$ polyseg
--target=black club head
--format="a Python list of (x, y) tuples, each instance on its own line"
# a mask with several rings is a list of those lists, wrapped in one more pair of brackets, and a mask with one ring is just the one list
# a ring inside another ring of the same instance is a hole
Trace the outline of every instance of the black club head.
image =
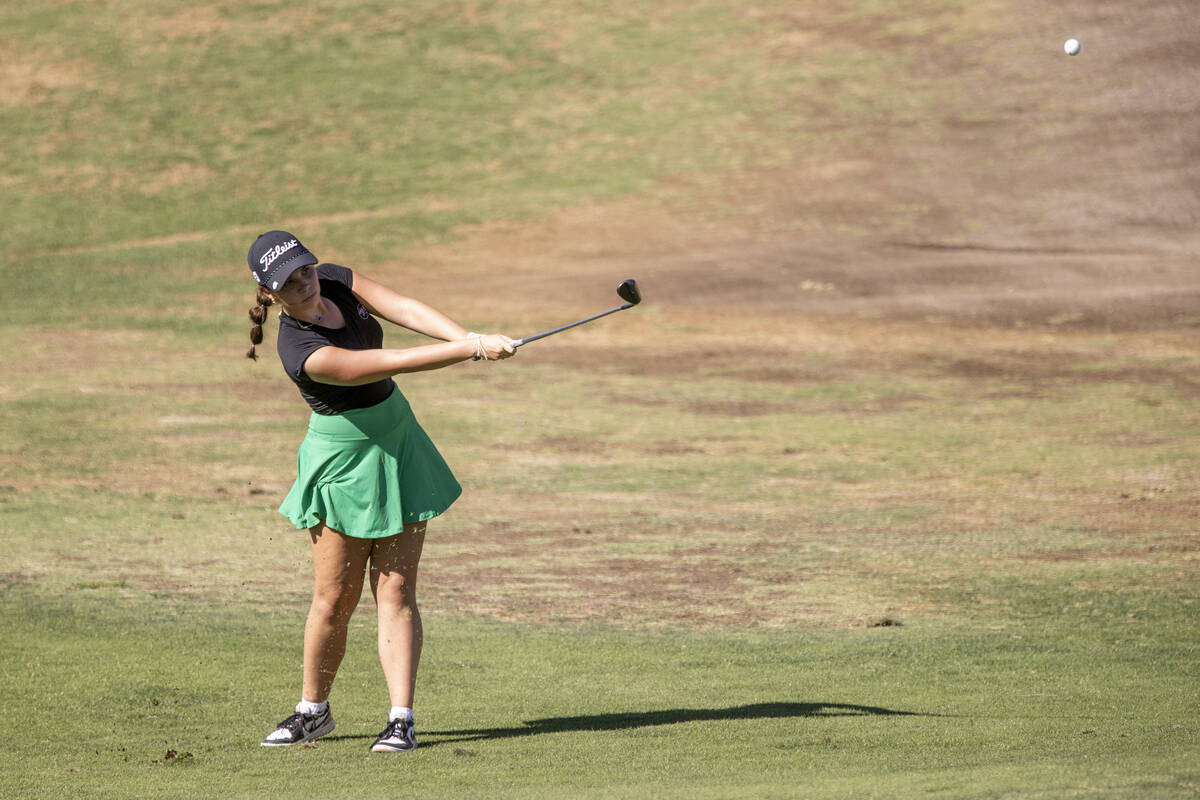
[(627, 279), (620, 284), (617, 289), (617, 293), (621, 299), (632, 305), (638, 305), (641, 301), (641, 296), (635, 280), (631, 279)]

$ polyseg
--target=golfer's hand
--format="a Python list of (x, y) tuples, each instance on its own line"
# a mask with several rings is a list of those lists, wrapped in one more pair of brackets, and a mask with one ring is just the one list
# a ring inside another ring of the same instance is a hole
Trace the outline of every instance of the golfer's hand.
[(488, 359), (502, 359), (512, 357), (517, 352), (513, 345), (514, 340), (506, 336), (498, 334), (483, 335), (479, 340)]

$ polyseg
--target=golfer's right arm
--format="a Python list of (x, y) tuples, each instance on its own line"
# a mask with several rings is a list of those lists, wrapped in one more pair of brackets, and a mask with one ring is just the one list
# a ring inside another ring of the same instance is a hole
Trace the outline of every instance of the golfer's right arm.
[(392, 349), (350, 350), (329, 346), (318, 349), (307, 358), (303, 366), (304, 371), (312, 380), (333, 385), (352, 386), (367, 384), (401, 373), (424, 371), (441, 368), (473, 358), (476, 354), (480, 343), (489, 359), (510, 358), (515, 352), (508, 337), (492, 334), (478, 339), (469, 339), (426, 345), (399, 350)]

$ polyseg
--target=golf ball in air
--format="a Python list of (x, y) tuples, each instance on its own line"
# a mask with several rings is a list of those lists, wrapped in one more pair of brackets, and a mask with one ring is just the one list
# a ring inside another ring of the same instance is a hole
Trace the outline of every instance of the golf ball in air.
[(1069, 55), (1073, 56), (1078, 54), (1081, 49), (1081, 44), (1077, 39), (1071, 38), (1066, 41), (1064, 45), (1064, 51)]

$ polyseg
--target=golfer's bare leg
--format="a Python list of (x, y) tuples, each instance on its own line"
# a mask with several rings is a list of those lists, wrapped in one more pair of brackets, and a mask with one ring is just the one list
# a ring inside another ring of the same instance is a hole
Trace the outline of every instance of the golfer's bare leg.
[(348, 537), (322, 523), (310, 529), (314, 567), (314, 592), (305, 628), (302, 696), (304, 700), (318, 703), (328, 699), (333, 682), (345, 652), (348, 623), (361, 595), (366, 567), (373, 541)]
[(414, 700), (416, 676), (422, 648), (423, 632), (416, 596), (417, 575), (427, 523), (406, 524), (403, 534), (377, 541), (371, 555), (370, 580), (378, 611), (378, 647), (392, 705), (411, 708)]

